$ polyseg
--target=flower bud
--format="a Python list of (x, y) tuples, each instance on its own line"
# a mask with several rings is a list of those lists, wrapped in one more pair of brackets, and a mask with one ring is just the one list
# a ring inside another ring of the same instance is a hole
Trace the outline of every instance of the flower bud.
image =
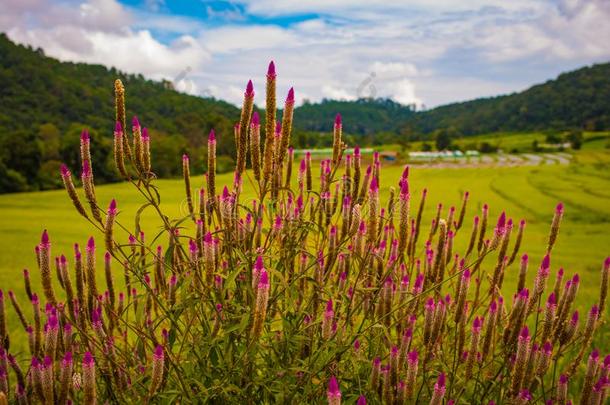
[(97, 402), (96, 383), (95, 361), (91, 353), (87, 351), (84, 355), (82, 362), (82, 381), (84, 396), (84, 403), (89, 404), (94, 404)]
[(341, 393), (339, 388), (339, 384), (335, 376), (331, 376), (329, 380), (327, 393), (328, 403), (330, 405), (341, 405)]
[(155, 394), (159, 388), (161, 384), (163, 375), (164, 367), (164, 349), (162, 345), (157, 345), (153, 355), (152, 368), (150, 388), (149, 392), (151, 396)]
[(434, 386), (434, 389), (430, 403), (430, 405), (442, 405), (446, 389), (445, 378), (445, 374), (441, 373), (438, 377), (436, 382)]

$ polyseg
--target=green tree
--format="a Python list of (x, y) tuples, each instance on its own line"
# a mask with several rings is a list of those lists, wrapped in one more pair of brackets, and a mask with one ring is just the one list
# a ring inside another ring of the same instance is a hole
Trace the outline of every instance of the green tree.
[(451, 145), (451, 141), (452, 143), (450, 132), (446, 129), (440, 129), (436, 131), (435, 130), (434, 137), (435, 141), (436, 149), (440, 151), (449, 149)]
[(566, 137), (566, 139), (570, 144), (572, 148), (576, 150), (581, 149), (583, 141), (583, 135), (581, 130), (571, 130)]

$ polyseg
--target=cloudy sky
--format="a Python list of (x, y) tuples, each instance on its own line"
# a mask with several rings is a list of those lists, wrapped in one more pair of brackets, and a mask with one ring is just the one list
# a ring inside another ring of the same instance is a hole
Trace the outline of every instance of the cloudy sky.
[(328, 98), (351, 99), (370, 96), (388, 97), (405, 104), (414, 103), (431, 107), (451, 102), (522, 90), (533, 84), (553, 78), (561, 72), (589, 64), (610, 61), (610, 0), (228, 0), (0, 0), (0, 29), (15, 41), (43, 48), (48, 55), (64, 60), (99, 63), (156, 79), (165, 78), (173, 81), (180, 90), (199, 95), (210, 95), (239, 104), (247, 80), (251, 78), (258, 90), (257, 102), (264, 102), (264, 77), (269, 60), (275, 60), (277, 67), (280, 93), (294, 85), (298, 102)]

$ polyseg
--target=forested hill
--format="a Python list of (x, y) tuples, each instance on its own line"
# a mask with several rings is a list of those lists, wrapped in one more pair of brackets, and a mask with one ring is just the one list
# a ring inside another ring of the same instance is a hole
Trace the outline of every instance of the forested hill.
[(468, 135), (501, 131), (511, 132), (516, 131), (577, 128), (591, 130), (610, 130), (610, 62), (582, 68), (575, 71), (561, 74), (555, 79), (514, 94), (445, 105), (431, 110), (415, 114), (407, 123), (416, 133), (429, 133), (437, 129), (453, 127), (463, 135)]
[(151, 136), (155, 143), (153, 150), (156, 172), (161, 176), (176, 175), (180, 169), (182, 153), (188, 150), (193, 154), (193, 163), (199, 165), (197, 172), (202, 172), (202, 149), (210, 129), (215, 128), (219, 134), (218, 153), (232, 156), (234, 149), (233, 123), (239, 119), (239, 109), (227, 102), (186, 95), (172, 90), (169, 84), (147, 80), (140, 75), (130, 75), (98, 65), (61, 62), (45, 56), (43, 50), (14, 44), (4, 34), (0, 35), (0, 192), (56, 187), (60, 185), (58, 174), (60, 162), (66, 162), (73, 170), (78, 168), (77, 148), (81, 129), (88, 128), (92, 133), (94, 158), (93, 167), (99, 182), (115, 180), (116, 175), (112, 165), (112, 132), (114, 125), (114, 106), (113, 85), (115, 78), (121, 78), (126, 86), (127, 113), (128, 118), (137, 113), (141, 123), (151, 129)]
[[(78, 169), (77, 147), (81, 129), (88, 128), (92, 134), (96, 180), (102, 182), (117, 180), (112, 166), (113, 82), (118, 77), (124, 81), (127, 91), (127, 116), (137, 114), (141, 123), (149, 128), (154, 143), (153, 154), (156, 173), (163, 178), (180, 173), (180, 155), (189, 150), (195, 171), (202, 172), (208, 130), (216, 128), (218, 135), (219, 170), (228, 170), (232, 165), (231, 158), (234, 154), (233, 125), (239, 118), (239, 109), (224, 101), (187, 95), (172, 90), (171, 83), (151, 81), (140, 75), (128, 75), (114, 69), (96, 65), (62, 62), (44, 55), (43, 50), (14, 44), (4, 34), (0, 35), (0, 193), (4, 192), (61, 187), (57, 172), (61, 161), (73, 169)], [(467, 135), (500, 131), (513, 131), (580, 128), (592, 130), (610, 129), (610, 63), (583, 68), (561, 75), (556, 79), (515, 94), (451, 104), (427, 111), (415, 112), (411, 108), (386, 99), (362, 99), (355, 101), (325, 100), (319, 103), (307, 103), (295, 109), (294, 131), (292, 142), (295, 147), (330, 146), (332, 125), (336, 112), (343, 115), (345, 139), (352, 144), (377, 144), (432, 137), (435, 130), (451, 128), (452, 134)]]
[(317, 104), (306, 103), (295, 109), (295, 114), (299, 117), (295, 121), (295, 128), (307, 131), (323, 131), (328, 132), (332, 131), (333, 119), (337, 113), (341, 113), (343, 118), (343, 128), (344, 132), (355, 135), (369, 135), (384, 131), (399, 132), (404, 123), (413, 117), (415, 112), (410, 108), (388, 99), (361, 99), (354, 101), (324, 100)]
[(294, 120), (297, 128), (307, 131), (330, 131), (334, 114), (338, 112), (343, 113), (347, 133), (361, 135), (389, 131), (399, 135), (406, 134), (424, 138), (435, 130), (453, 127), (454, 131), (463, 135), (469, 135), (501, 131), (508, 132), (537, 130), (578, 128), (592, 130), (603, 130), (610, 129), (610, 62), (582, 68), (562, 75), (543, 84), (536, 85), (520, 93), (449, 104), (426, 111), (415, 112), (409, 107), (398, 104), (389, 100), (377, 99), (362, 99), (355, 101), (343, 101), (325, 100), (320, 103), (305, 105), (295, 110), (299, 120)]

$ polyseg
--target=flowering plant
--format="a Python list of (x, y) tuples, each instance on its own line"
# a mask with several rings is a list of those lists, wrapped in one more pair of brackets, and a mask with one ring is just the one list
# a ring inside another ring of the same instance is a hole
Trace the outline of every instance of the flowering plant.
[[(150, 152), (152, 139), (135, 117), (128, 136), (123, 85), (117, 79), (114, 155), (117, 172), (137, 190), (163, 222), (163, 231), (149, 242), (139, 227), (139, 212), (134, 229), (128, 228), (114, 199), (104, 211), (96, 197), (88, 132), (83, 132), (81, 144), (83, 203), (67, 166), (60, 173), (74, 208), (101, 233), (105, 252), (103, 265), (95, 263), (99, 243), (91, 236), (83, 252), (75, 243), (72, 267), (64, 254), (57, 257), (53, 274), (50, 236), (44, 231), (37, 252), (45, 306), (24, 272), (25, 290), (33, 309), (33, 319), (27, 319), (13, 291), (8, 293), (13, 308), (29, 337), (29, 367), (10, 354), (3, 293), (0, 289), (0, 404), (13, 400), (18, 403), (117, 402), (224, 402), (351, 403), (510, 403), (549, 402), (563, 404), (578, 396), (583, 404), (603, 404), (607, 397), (610, 359), (588, 349), (605, 312), (610, 258), (602, 265), (599, 298), (580, 327), (579, 314), (572, 311), (580, 281), (578, 274), (569, 276), (559, 269), (551, 283), (551, 258), (564, 209), (562, 204), (557, 205), (547, 245), (531, 288), (526, 287), (530, 258), (520, 250), (526, 222), (517, 225), (503, 211), (492, 227), (487, 204), (466, 230), (468, 193), (464, 194), (460, 209), (451, 208), (445, 217), (440, 204), (427, 234), (421, 221), (428, 191), (423, 189), (413, 211), (408, 166), (385, 202), (381, 202), (382, 168), (378, 154), (365, 170), (358, 146), (350, 154), (342, 140), (342, 117), (336, 116), (332, 157), (321, 161), (316, 182), (311, 153), (297, 164), (290, 143), (295, 91), (289, 90), (280, 121), (276, 115), (276, 70), (272, 61), (267, 74), (264, 140), (259, 115), (254, 109), (254, 86), (248, 82), (239, 123), (234, 128), (237, 153), (234, 182), (216, 191), (216, 133), (209, 133), (205, 187), (193, 193), (189, 156), (182, 157), (187, 211), (183, 218), (170, 219), (161, 209)], [(514, 263), (519, 266), (518, 286), (511, 300), (503, 298), (505, 270)], [(243, 196), (244, 179), (257, 197), (248, 203)], [(116, 239), (117, 226), (132, 234), (127, 242)], [(467, 249), (459, 253), (453, 246), (458, 237), (467, 241)], [(575, 379), (584, 358), (584, 378)], [(115, 286), (119, 272), (123, 281)]]

